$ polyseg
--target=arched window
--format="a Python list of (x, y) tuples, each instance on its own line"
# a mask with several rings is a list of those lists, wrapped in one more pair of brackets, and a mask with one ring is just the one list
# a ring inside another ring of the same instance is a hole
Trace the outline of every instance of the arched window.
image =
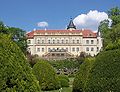
[(59, 43), (59, 40), (57, 40), (57, 43)]
[(79, 40), (77, 40), (77, 43), (79, 43)]
[(48, 41), (49, 45), (51, 43), (49, 39)]
[(68, 40), (66, 40), (66, 43), (68, 43)]
[(62, 40), (62, 43), (64, 43), (64, 40)]
[(44, 40), (42, 40), (42, 43), (44, 43)]
[(55, 42), (55, 40), (53, 40), (53, 45)]

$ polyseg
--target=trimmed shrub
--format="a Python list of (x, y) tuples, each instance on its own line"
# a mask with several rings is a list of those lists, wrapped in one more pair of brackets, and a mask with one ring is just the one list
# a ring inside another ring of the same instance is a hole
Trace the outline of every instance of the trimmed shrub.
[[(83, 92), (86, 86), (86, 84), (90, 71), (93, 66), (95, 59), (93, 58), (86, 58), (85, 60), (80, 66), (79, 70), (76, 75), (73, 83), (73, 92)], [(91, 92), (91, 91), (90, 90), (90, 92)]]
[(67, 76), (63, 75), (59, 75), (58, 77), (61, 84), (61, 87), (69, 87), (69, 78)]
[(37, 62), (33, 67), (33, 72), (38, 80), (41, 86), (42, 90), (53, 90), (61, 88), (60, 87), (60, 83), (58, 78), (54, 69), (48, 62), (43, 60), (41, 60), (37, 61)]
[(91, 73), (89, 77), (89, 79), (87, 83), (87, 86), (85, 92), (119, 92), (120, 90), (120, 50), (118, 49), (116, 50), (111, 50), (100, 53), (96, 58), (96, 62), (94, 63), (94, 67), (92, 68)]
[(31, 69), (28, 64), (24, 55), (17, 45), (12, 41), (11, 41), (7, 35), (0, 34), (0, 92), (24, 92), (22, 91), (27, 92), (40, 92), (39, 82), (38, 82), (36, 78), (33, 74)]

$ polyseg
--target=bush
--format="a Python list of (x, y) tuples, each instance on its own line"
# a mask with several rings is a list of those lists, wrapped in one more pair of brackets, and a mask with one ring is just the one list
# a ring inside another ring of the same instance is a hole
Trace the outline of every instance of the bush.
[(61, 87), (69, 87), (69, 78), (67, 76), (63, 75), (59, 75), (58, 77), (61, 84)]
[(31, 69), (28, 64), (24, 55), (17, 45), (13, 42), (11, 41), (7, 35), (0, 34), (0, 92), (24, 92), (22, 91), (27, 92), (40, 92), (40, 89), (39, 84), (37, 80), (33, 74)]
[(100, 53), (96, 58), (96, 61), (92, 70), (87, 83), (86, 92), (119, 92), (120, 90), (120, 71), (119, 73), (120, 69), (120, 50), (118, 49), (116, 50), (111, 50)]
[(41, 86), (42, 90), (53, 90), (61, 88), (60, 87), (60, 83), (55, 71), (53, 67), (47, 62), (43, 60), (41, 60), (37, 61), (37, 62), (33, 67), (33, 72), (36, 76), (37, 80), (38, 79)]
[[(73, 92), (83, 92), (86, 86), (86, 84), (90, 71), (93, 66), (95, 59), (93, 58), (86, 58), (84, 62), (81, 64), (78, 72), (75, 77), (73, 84)], [(91, 91), (90, 90), (90, 92), (91, 92)]]

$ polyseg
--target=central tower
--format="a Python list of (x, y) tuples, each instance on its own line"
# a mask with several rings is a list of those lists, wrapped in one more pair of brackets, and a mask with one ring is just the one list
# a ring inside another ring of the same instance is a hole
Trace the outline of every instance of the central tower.
[(68, 30), (75, 30), (76, 28), (76, 27), (73, 22), (72, 18), (71, 18), (68, 26), (67, 27)]

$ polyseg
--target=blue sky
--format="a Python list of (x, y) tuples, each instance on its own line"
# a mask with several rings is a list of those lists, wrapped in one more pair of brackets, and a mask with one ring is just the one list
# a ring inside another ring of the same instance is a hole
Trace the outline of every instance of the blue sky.
[(111, 8), (115, 7), (116, 6), (120, 7), (120, 0), (0, 0), (0, 20), (3, 21), (6, 25), (11, 26), (18, 27), (27, 31), (30, 31), (34, 29), (35, 28), (39, 29), (43, 29), (42, 27), (38, 27), (37, 24), (39, 22), (40, 22), (44, 21), (48, 23), (48, 25), (47, 29), (65, 29), (65, 28), (69, 21), (72, 16), (73, 20), (74, 18), (81, 14), (86, 14), (91, 10), (96, 10), (100, 12), (105, 12)]

